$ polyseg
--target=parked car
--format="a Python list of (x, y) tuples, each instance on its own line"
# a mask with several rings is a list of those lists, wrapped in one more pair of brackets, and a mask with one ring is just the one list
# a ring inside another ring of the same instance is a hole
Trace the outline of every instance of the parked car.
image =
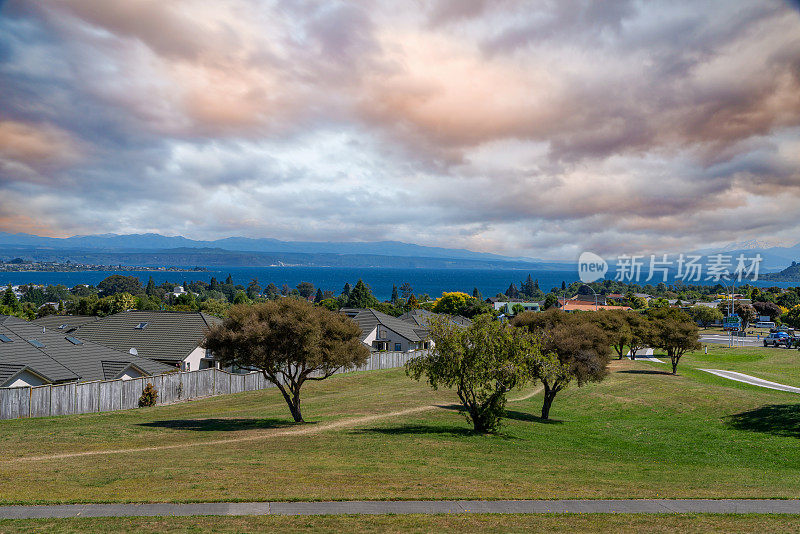
[(765, 347), (770, 346), (778, 347), (782, 345), (786, 346), (787, 348), (791, 348), (793, 344), (793, 339), (788, 333), (784, 332), (773, 332), (764, 338), (763, 342)]

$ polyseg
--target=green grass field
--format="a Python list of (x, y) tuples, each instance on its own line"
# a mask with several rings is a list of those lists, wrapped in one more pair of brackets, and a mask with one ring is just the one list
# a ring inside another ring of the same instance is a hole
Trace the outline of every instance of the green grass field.
[[(708, 355), (701, 351), (688, 354), (681, 361), (679, 372), (685, 367), (719, 369), (736, 371), (779, 383), (800, 387), (800, 350), (757, 346), (753, 347), (729, 347), (717, 344), (708, 344)], [(655, 357), (665, 357), (661, 355), (656, 352)]]
[[(451, 392), (436, 392), (405, 377), (402, 370), (354, 373), (307, 385), (303, 412), (310, 424), (294, 426), (279, 392), (271, 390), (220, 397), (177, 405), (111, 413), (0, 422), (4, 453), (0, 462), (0, 498), (3, 503), (152, 502), (260, 500), (602, 498), (717, 498), (728, 497), (799, 498), (800, 494), (800, 408), (797, 395), (744, 385), (690, 369), (702, 361), (696, 354), (685, 358), (676, 377), (662, 373), (667, 366), (646, 362), (614, 361), (611, 376), (602, 383), (566, 390), (557, 397), (549, 424), (538, 420), (541, 396), (508, 403), (509, 414), (499, 436), (474, 435), (461, 415), (449, 405), (456, 399)], [(769, 366), (792, 366), (781, 358), (796, 351), (770, 350), (760, 359), (714, 351), (715, 364), (766, 377)], [(513, 392), (512, 399), (527, 393)]]
[(0, 533), (30, 533), (37, 532), (60, 533), (96, 533), (117, 532), (121, 533), (216, 532), (226, 533), (287, 531), (309, 533), (345, 532), (376, 533), (484, 532), (490, 533), (537, 532), (571, 533), (575, 532), (670, 533), (747, 532), (800, 533), (800, 516), (736, 515), (587, 515), (506, 515), (358, 516), (290, 517), (271, 516), (217, 517), (127, 518), (77, 519), (18, 521), (0, 520)]

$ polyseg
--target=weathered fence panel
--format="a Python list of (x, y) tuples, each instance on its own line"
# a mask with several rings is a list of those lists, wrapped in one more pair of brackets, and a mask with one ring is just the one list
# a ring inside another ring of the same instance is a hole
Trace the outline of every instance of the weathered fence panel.
[(132, 409), (138, 407), (138, 402), (141, 396), (143, 390), (146, 386), (147, 380), (140, 378), (123, 381), (122, 384), (122, 394), (121, 409)]
[(215, 375), (214, 394), (217, 395), (230, 394), (230, 374), (218, 369), (215, 369), (214, 377)]
[(50, 396), (51, 392), (49, 386), (39, 386), (30, 388), (30, 412), (29, 417), (45, 417), (50, 415)]
[[(76, 392), (75, 413), (92, 413), (100, 411), (99, 388), (100, 390), (99, 382), (95, 381), (91, 382), (80, 383), (76, 385)], [(51, 413), (55, 414), (51, 408)]]
[[(0, 388), (0, 419), (7, 419), (101, 412), (136, 408), (143, 389), (150, 382), (158, 391), (157, 404), (162, 405), (189, 399), (267, 389), (276, 386), (266, 380), (261, 372), (242, 374), (230, 373), (214, 368), (185, 372), (172, 372), (162, 375), (125, 380), (100, 381), (16, 388)], [(387, 369), (401, 366), (419, 353), (384, 352), (371, 354), (363, 366), (340, 371), (344, 372)]]
[(9, 388), (8, 393), (0, 398), (0, 416), (4, 419), (13, 419), (27, 417), (29, 416), (30, 402), (30, 397), (29, 388)]
[(192, 371), (179, 374), (181, 396), (184, 398), (196, 398), (196, 375), (201, 371)]
[(233, 374), (230, 376), (231, 382), (231, 393), (240, 393), (246, 391), (245, 386), (245, 375), (241, 374)]
[(53, 385), (51, 391), (51, 415), (67, 415), (75, 413), (76, 391), (76, 383), (69, 383), (67, 384)]
[(102, 381), (97, 383), (99, 384), (99, 411), (103, 412), (108, 411), (115, 411), (121, 409), (122, 387), (121, 381)]
[(161, 375), (162, 381), (161, 388), (158, 392), (163, 404), (171, 404), (183, 398), (181, 379), (181, 373), (174, 372), (167, 374)]
[(212, 396), (214, 393), (214, 369), (210, 369), (198, 374), (198, 380), (196, 393), (197, 397), (203, 397)]

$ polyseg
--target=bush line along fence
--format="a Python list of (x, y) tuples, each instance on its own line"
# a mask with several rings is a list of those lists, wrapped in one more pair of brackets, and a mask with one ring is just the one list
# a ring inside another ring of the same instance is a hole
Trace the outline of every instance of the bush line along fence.
[[(28, 418), (103, 412), (138, 408), (138, 401), (146, 384), (151, 382), (158, 392), (157, 405), (171, 404), (187, 400), (272, 388), (276, 386), (265, 379), (261, 372), (237, 374), (215, 369), (204, 369), (193, 371), (175, 372), (126, 380), (121, 379), (104, 381), (76, 382), (29, 387), (9, 388), (0, 388), (0, 419)], [(390, 352), (372, 353), (364, 366), (347, 369), (341, 372), (378, 370), (402, 367), (407, 361), (424, 351), (409, 352)]]

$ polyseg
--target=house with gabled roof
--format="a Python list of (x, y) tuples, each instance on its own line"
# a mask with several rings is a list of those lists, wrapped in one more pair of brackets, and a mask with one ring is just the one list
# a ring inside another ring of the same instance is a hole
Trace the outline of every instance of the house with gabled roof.
[(188, 371), (214, 367), (219, 367), (212, 354), (201, 346), (210, 327), (220, 323), (222, 319), (200, 312), (150, 311), (129, 310), (88, 322), (75, 330), (72, 334), (77, 338), (90, 341), (118, 350), (138, 354), (136, 355)]
[(101, 319), (96, 316), (68, 315), (48, 315), (34, 320), (31, 323), (50, 329), (57, 329), (65, 333), (71, 333), (81, 326), (88, 323)]
[(78, 338), (57, 328), (49, 328), (11, 316), (0, 316), (0, 387), (20, 387), (80, 381), (127, 379), (167, 372), (173, 368), (167, 365)]
[[(429, 320), (435, 317), (443, 316), (443, 314), (436, 313), (431, 311), (419, 308), (415, 308), (399, 316), (399, 319), (413, 324), (423, 328), (427, 327)], [(462, 316), (456, 316), (444, 315), (451, 322), (460, 326), (468, 326), (473, 322), (469, 319)]]
[(358, 324), (362, 331), (361, 341), (373, 351), (390, 351), (405, 352), (430, 348), (430, 342), (427, 328), (414, 323), (402, 320), (372, 309), (343, 308), (339, 311), (352, 319)]

